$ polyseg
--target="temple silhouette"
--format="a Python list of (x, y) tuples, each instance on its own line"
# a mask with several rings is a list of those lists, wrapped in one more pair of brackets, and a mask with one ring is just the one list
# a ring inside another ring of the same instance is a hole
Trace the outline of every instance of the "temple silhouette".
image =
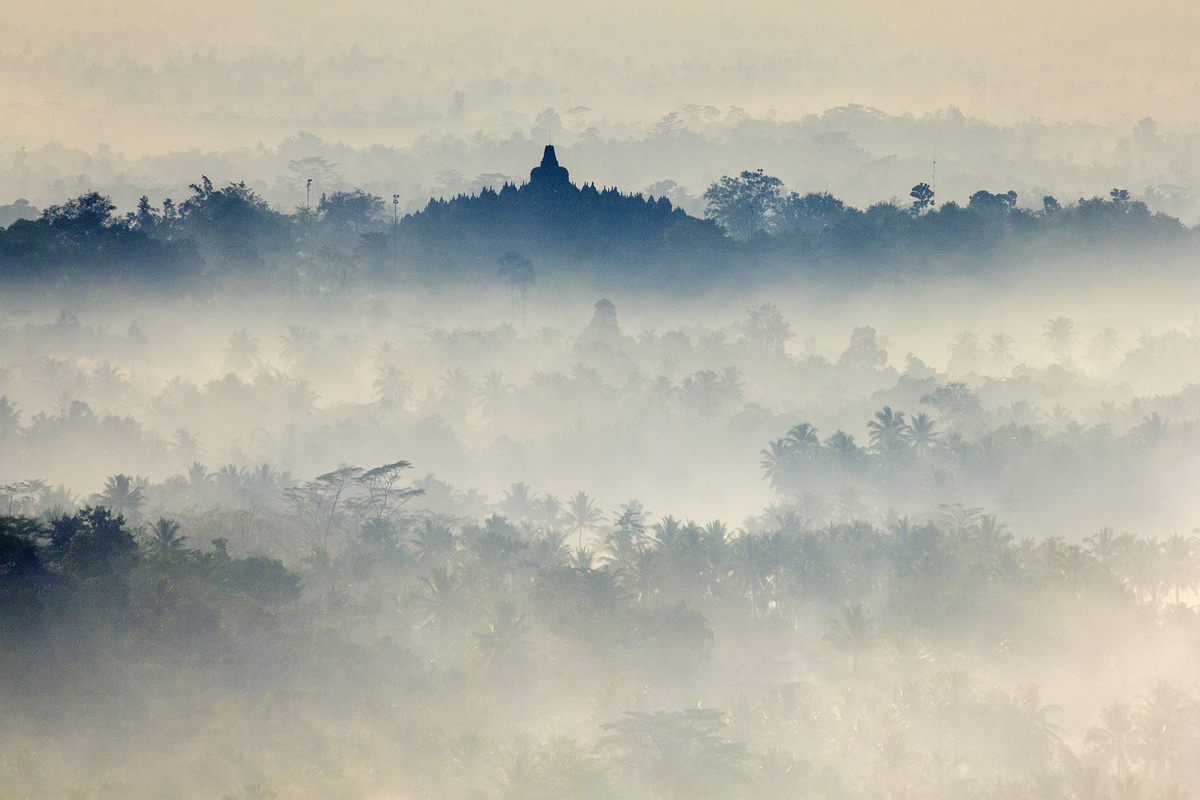
[(548, 144), (545, 148), (542, 160), (539, 166), (532, 169), (530, 175), (530, 185), (554, 187), (569, 185), (569, 173), (567, 169), (559, 165), (553, 145)]
[(462, 194), (450, 199), (431, 199), (424, 209), (406, 216), (399, 224), (400, 247), (414, 267), (436, 264), (444, 271), (462, 273), (486, 269), (492, 271), (497, 258), (514, 251), (535, 261), (584, 264), (609, 272), (638, 269), (637, 264), (695, 258), (724, 248), (727, 242), (720, 228), (710, 220), (700, 220), (673, 206), (669, 199), (623, 193), (614, 187), (597, 188), (594, 183), (572, 184), (568, 169), (560, 164), (553, 144), (545, 147), (540, 164), (531, 169), (529, 181), (518, 186), (508, 182), (498, 191), (486, 187), (477, 195)]

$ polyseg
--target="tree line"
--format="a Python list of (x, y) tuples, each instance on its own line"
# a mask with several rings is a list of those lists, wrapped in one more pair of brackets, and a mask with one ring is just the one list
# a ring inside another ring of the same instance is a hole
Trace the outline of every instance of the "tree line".
[(827, 193), (786, 191), (782, 181), (759, 170), (723, 177), (705, 190), (706, 218), (693, 218), (666, 199), (567, 183), (557, 192), (539, 191), (534, 184), (511, 184), (449, 199), (432, 198), (422, 211), (390, 219), (384, 198), (358, 190), (322, 195), (315, 208), (304, 206), (287, 213), (273, 209), (243, 182), (217, 189), (207, 177), (191, 187), (191, 196), (178, 203), (168, 199), (156, 207), (144, 196), (135, 211), (119, 216), (108, 197), (93, 191), (45, 210), (35, 219), (20, 219), (0, 232), (0, 276), (9, 283), (66, 281), (73, 283), (134, 279), (165, 288), (215, 280), (248, 279), (329, 292), (352, 285), (496, 277), (496, 263), (511, 276), (504, 258), (531, 259), (538, 269), (567, 270), (594, 277), (628, 272), (646, 280), (713, 279), (764, 261), (793, 269), (836, 275), (840, 264), (882, 273), (928, 269), (931, 261), (966, 257), (974, 268), (1007, 256), (1065, 253), (1079, 247), (1168, 245), (1187, 240), (1190, 230), (1176, 219), (1150, 210), (1125, 189), (1066, 205), (1047, 195), (1036, 210), (1019, 206), (1015, 192), (976, 191), (965, 206), (952, 201), (938, 206), (929, 184), (913, 186), (910, 206), (881, 201), (861, 211)]

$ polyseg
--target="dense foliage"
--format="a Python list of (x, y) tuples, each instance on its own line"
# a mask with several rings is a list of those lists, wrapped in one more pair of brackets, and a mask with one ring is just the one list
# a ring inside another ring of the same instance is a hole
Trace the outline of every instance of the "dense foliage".
[[(316, 547), (292, 573), (270, 557), (231, 558), (222, 538), (203, 548), (169, 519), (135, 529), (103, 507), (47, 518), (0, 518), (6, 731), (20, 738), (6, 747), (5, 795), (55, 797), (65, 785), (48, 768), (56, 756), (72, 760), (73, 796), (348, 797), (388, 790), (416, 797), (858, 797), (921, 794), (933, 797), (1158, 797), (1195, 785), (1200, 738), (1194, 701), (1184, 688), (1124, 662), (1134, 651), (1196, 653), (1200, 620), (1179, 598), (1194, 592), (1200, 567), (1196, 542), (1176, 536), (1162, 542), (1102, 530), (1075, 546), (1056, 539), (1014, 541), (1002, 524), (959, 505), (926, 522), (900, 520), (884, 530), (861, 521), (815, 529), (784, 518), (754, 533), (667, 517), (651, 524), (637, 502), (626, 505), (593, 548), (574, 550), (563, 539), (582, 517), (550, 516), (520, 487), (512, 487), (509, 519), (497, 513), (477, 523), (429, 514), (330, 513), (353, 534), (336, 553)], [(369, 473), (356, 470), (322, 477), (326, 488), (348, 478), (361, 500), (371, 497)], [(105, 747), (83, 753), (61, 747), (68, 732), (99, 738), (103, 724)], [(296, 515), (287, 526), (302, 537), (315, 523)], [(187, 710), (187, 721), (163, 719), (173, 709)], [(1077, 679), (1089, 681), (1086, 699), (1074, 692)]]
[(1018, 207), (1016, 193), (975, 192), (965, 207), (951, 201), (937, 207), (928, 184), (914, 186), (912, 207), (883, 202), (861, 211), (826, 193), (785, 193), (782, 181), (759, 171), (721, 179), (705, 193), (709, 220), (693, 218), (667, 200), (563, 181), (549, 189), (535, 181), (430, 201), (422, 211), (389, 220), (383, 199), (359, 190), (322, 195), (316, 208), (300, 207), (290, 214), (273, 210), (244, 182), (217, 189), (207, 178), (192, 186), (192, 196), (177, 204), (167, 198), (159, 209), (143, 197), (136, 211), (117, 217), (109, 199), (93, 191), (0, 230), (0, 277), (11, 284), (58, 282), (85, 285), (130, 278), (158, 287), (254, 282), (319, 291), (359, 283), (370, 286), (489, 279), (507, 252), (533, 259), (537, 272), (694, 287), (765, 267), (834, 278), (846, 269), (879, 277), (979, 269), (993, 263), (1189, 243), (1189, 230), (1173, 217), (1154, 213), (1124, 190), (1066, 205), (1047, 195), (1037, 210)]
[[(1105, 328), (1089, 340), (1066, 316), (1047, 320), (1032, 351), (1007, 334), (955, 334), (944, 372), (909, 354), (902, 372), (890, 366), (888, 337), (862, 325), (833, 351), (790, 354), (791, 325), (775, 305), (752, 305), (730, 326), (624, 335), (613, 303), (603, 299), (578, 335), (554, 329), (380, 327), (357, 305), (319, 331), (274, 315), (281, 358), (246, 328), (214, 334), (176, 309), (123, 331), (73, 318), (0, 326), (0, 454), (5, 468), (97, 490), (85, 498), (43, 479), (12, 480), (0, 487), (1, 795), (32, 798), (180, 797), (677, 798), (799, 797), (1167, 798), (1199, 785), (1200, 721), (1189, 666), (1199, 647), (1200, 544), (1171, 521), (1192, 514), (1171, 478), (1194, 465), (1200, 334), (1175, 330), (1129, 342)], [(710, 476), (760, 487), (770, 506), (738, 523), (696, 514)], [(471, 445), (481, 466), (529, 476), (492, 499), (428, 473), (463, 471)], [(206, 380), (198, 374), (184, 345), (219, 354)], [(382, 454), (371, 469), (336, 463), (348, 452)], [(507, 259), (515, 299), (529, 266), (517, 256)], [(1140, 536), (1096, 520), (1138, 519)], [(665, 503), (664, 472), (683, 493)], [(127, 472), (89, 477), (109, 464), (128, 464)], [(588, 490), (554, 495), (563, 479)]]

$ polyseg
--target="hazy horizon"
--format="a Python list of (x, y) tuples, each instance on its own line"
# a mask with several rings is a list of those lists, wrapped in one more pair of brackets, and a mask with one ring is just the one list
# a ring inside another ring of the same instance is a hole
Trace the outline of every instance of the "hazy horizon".
[[(523, 180), (550, 131), (577, 179), (637, 192), (672, 179), (694, 198), (721, 175), (762, 167), (798, 190), (830, 190), (861, 206), (905, 195), (909, 185), (936, 177), (940, 199), (962, 201), (975, 189), (1016, 190), (1035, 207), (1046, 192), (1070, 199), (1124, 187), (1191, 224), (1200, 221), (1195, 164), (1200, 154), (1200, 58), (1191, 46), (1200, 34), (1200, 10), (1189, 4), (954, 4), (945, 2), (755, 5), (727, 11), (718, 4), (661, 4), (635, 9), (589, 2), (564, 11), (546, 3), (497, 8), (486, 4), (417, 9), (362, 2), (330, 9), (315, 3), (278, 7), (229, 3), (150, 4), (99, 2), (39, 5), (36, 13), (13, 13), (0, 35), (0, 78), (7, 87), (5, 120), (0, 127), (0, 205), (24, 196), (42, 207), (88, 187), (112, 193), (127, 207), (142, 193), (176, 197), (203, 172), (219, 182), (245, 180), (280, 208), (303, 203), (302, 179), (287, 164), (317, 155), (338, 166), (336, 180), (316, 174), (318, 188), (358, 186), (386, 197), (399, 192), (408, 211), (435, 195), (469, 190), (478, 175), (503, 174)], [(457, 170), (465, 182), (451, 186), (437, 175)]]

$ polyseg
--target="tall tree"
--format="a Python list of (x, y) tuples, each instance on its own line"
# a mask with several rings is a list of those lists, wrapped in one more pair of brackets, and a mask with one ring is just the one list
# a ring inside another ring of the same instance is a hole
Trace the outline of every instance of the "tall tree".
[(845, 605), (841, 618), (830, 618), (830, 629), (825, 638), (835, 648), (851, 655), (853, 672), (857, 676), (859, 672), (859, 663), (862, 656), (874, 648), (880, 640), (879, 623), (862, 604)]
[(568, 501), (566, 514), (578, 538), (578, 548), (582, 550), (582, 537), (584, 532), (593, 530), (604, 520), (604, 515), (593, 503), (592, 499), (583, 491), (579, 491), (571, 497)]
[(99, 503), (111, 511), (114, 516), (119, 517), (123, 516), (130, 517), (136, 516), (145, 501), (144, 491), (133, 478), (124, 474), (118, 474), (107, 479), (104, 490), (99, 496)]
[(751, 239), (756, 231), (765, 230), (770, 216), (774, 214), (780, 202), (783, 184), (780, 179), (765, 174), (761, 168), (755, 171), (744, 171), (736, 177), (724, 176), (705, 191), (703, 197), (707, 203), (705, 214), (706, 218), (715, 220), (729, 231), (734, 237), (747, 240)]
[(181, 526), (178, 522), (161, 516), (149, 529), (151, 545), (160, 552), (168, 552), (182, 548), (187, 537), (180, 534)]
[(933, 207), (935, 194), (929, 184), (922, 182), (912, 188), (910, 195), (913, 199), (911, 209), (914, 214), (919, 214)]
[(1117, 779), (1123, 779), (1126, 774), (1137, 743), (1134, 719), (1129, 705), (1122, 702), (1114, 702), (1100, 711), (1101, 725), (1090, 728), (1085, 737), (1085, 746), (1102, 757), (1106, 762), (1114, 765)]
[(1060, 360), (1064, 360), (1070, 357), (1071, 348), (1075, 340), (1075, 329), (1074, 324), (1068, 317), (1060, 316), (1047, 322), (1043, 327), (1043, 338), (1053, 355)]

